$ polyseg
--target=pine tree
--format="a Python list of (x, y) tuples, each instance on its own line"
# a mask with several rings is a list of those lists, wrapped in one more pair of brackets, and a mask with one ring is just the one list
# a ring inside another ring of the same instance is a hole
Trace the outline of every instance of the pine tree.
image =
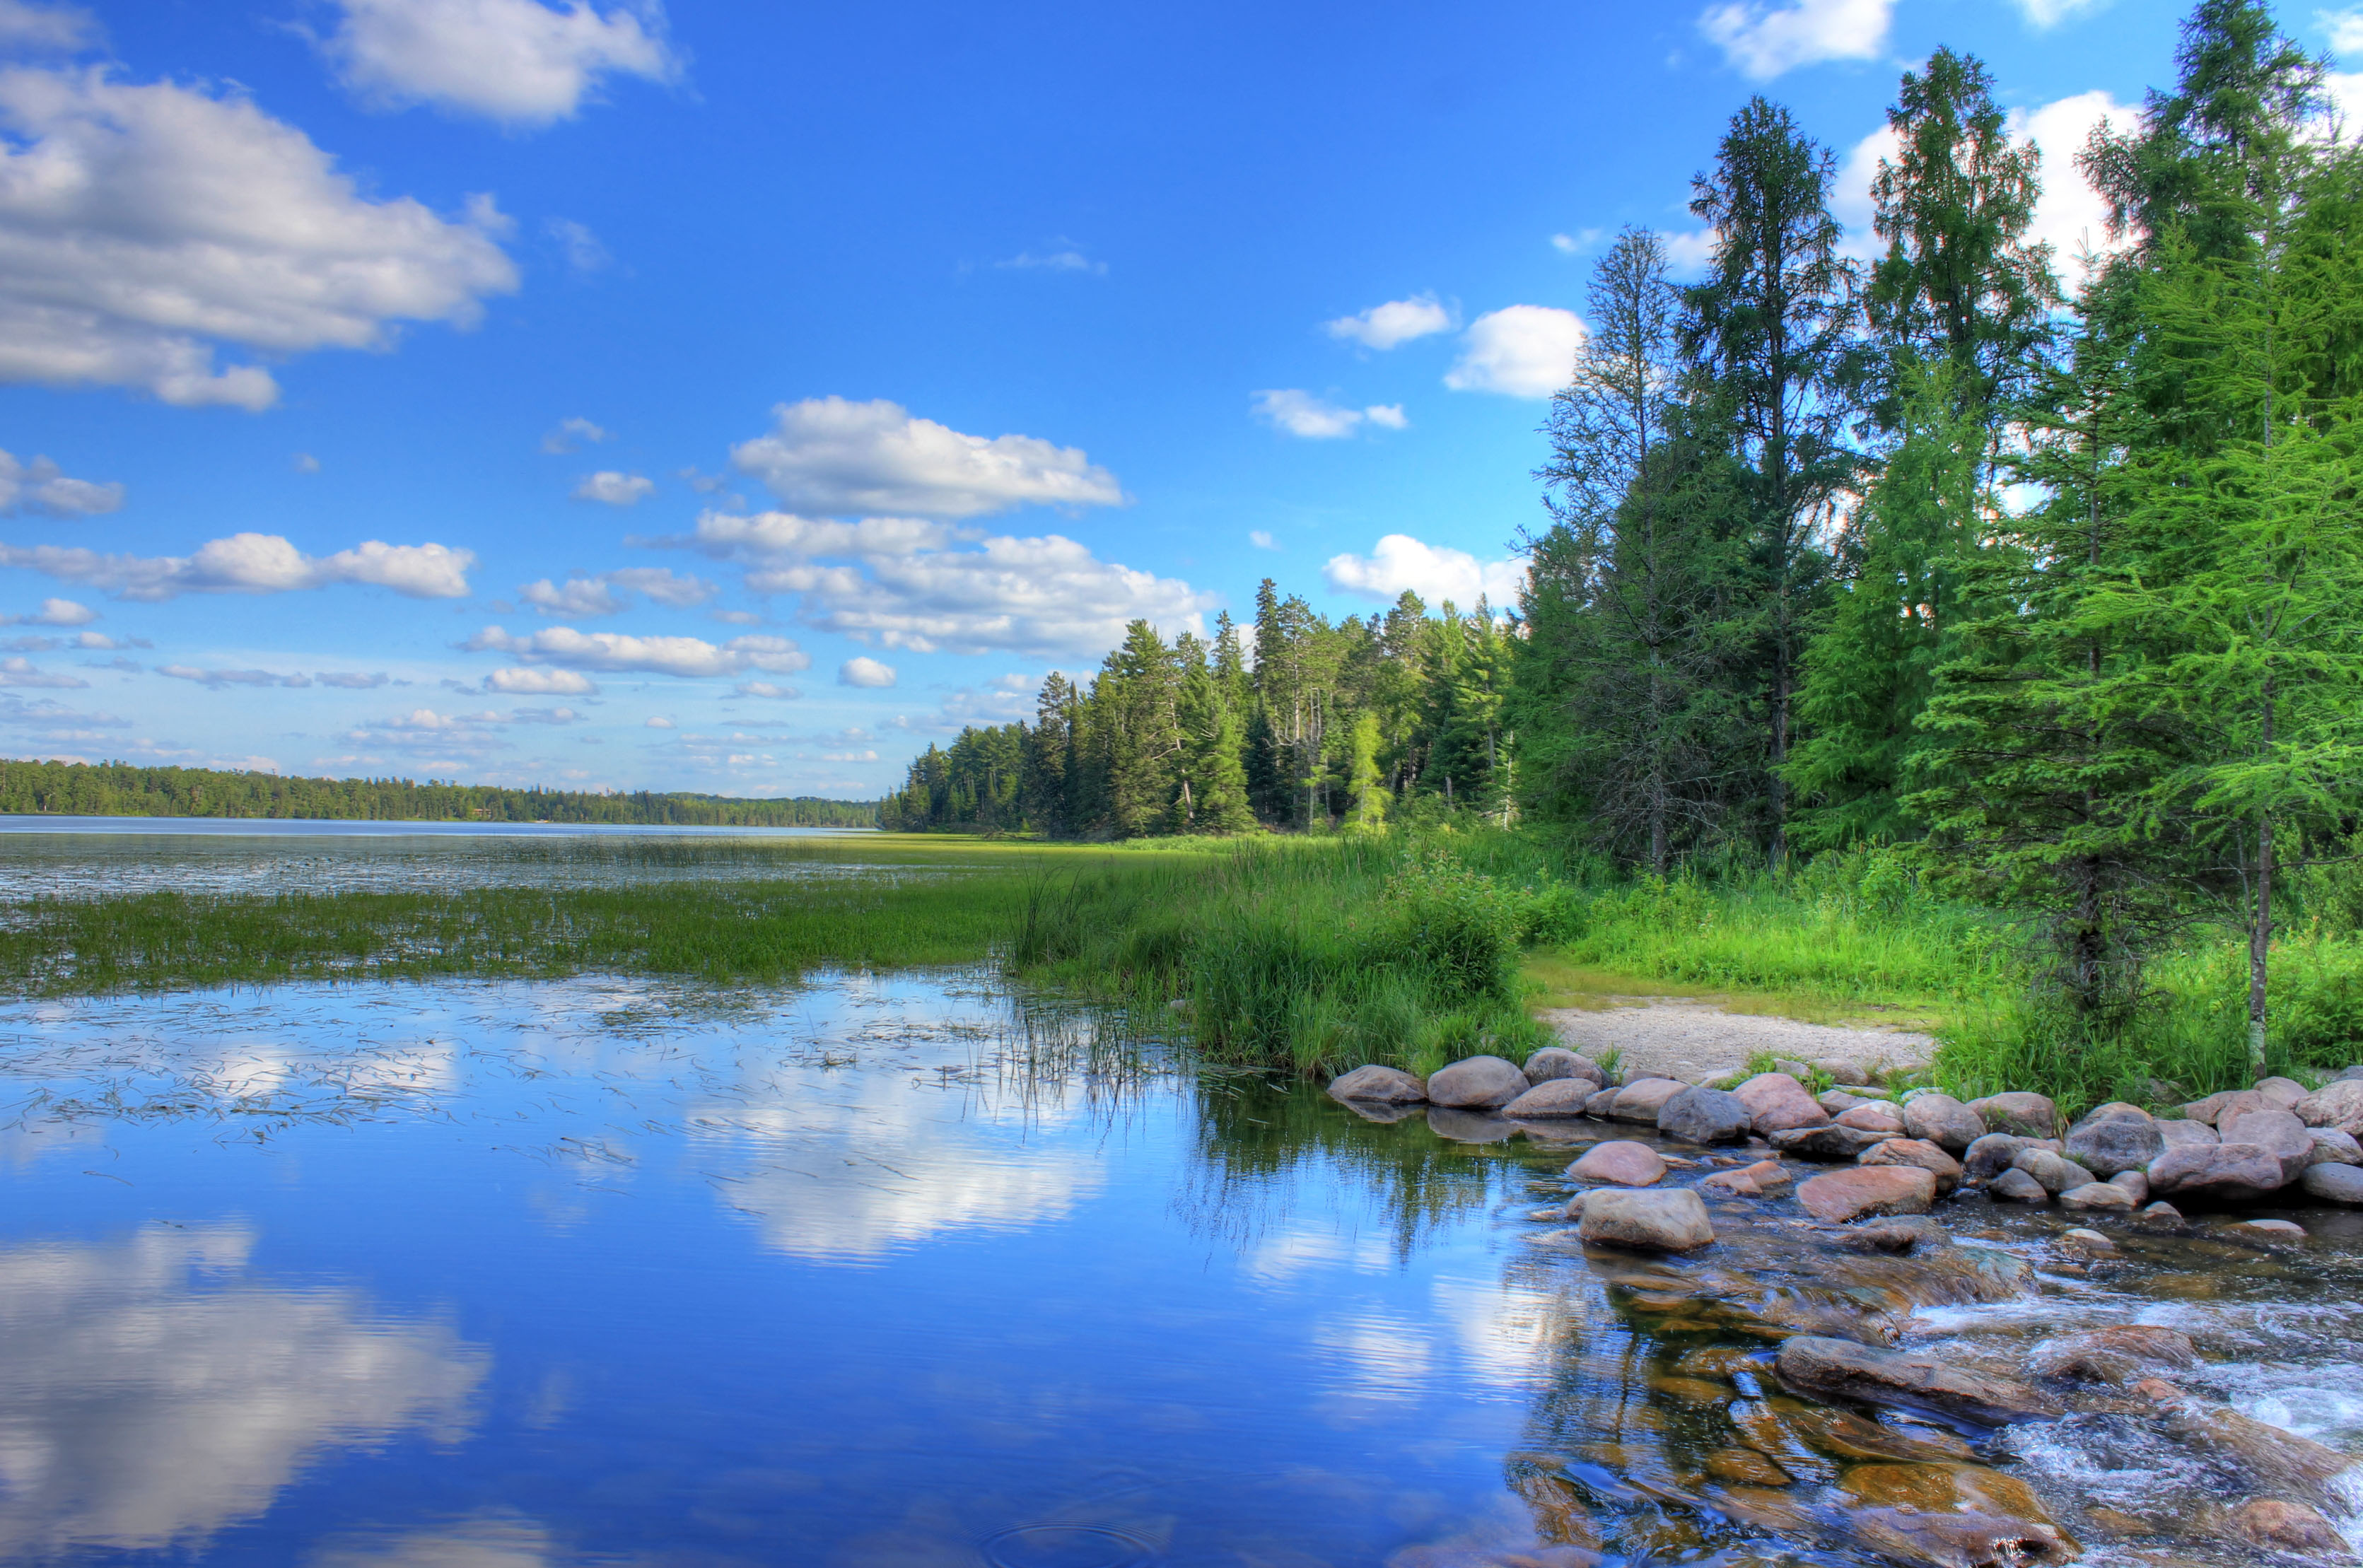
[(1356, 829), (1372, 833), (1384, 826), (1390, 797), (1379, 764), (1381, 733), (1377, 714), (1366, 709), (1358, 715), (1350, 732), (1350, 756), (1347, 783)]

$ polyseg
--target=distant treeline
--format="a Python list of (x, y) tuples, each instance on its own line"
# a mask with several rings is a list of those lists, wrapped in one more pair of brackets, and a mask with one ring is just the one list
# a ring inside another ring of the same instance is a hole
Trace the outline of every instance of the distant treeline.
[(815, 798), (741, 799), (684, 793), (613, 793), (498, 787), (405, 779), (289, 778), (261, 772), (0, 759), (0, 812), (15, 814), (643, 824), (693, 826), (782, 826), (876, 827), (878, 803)]

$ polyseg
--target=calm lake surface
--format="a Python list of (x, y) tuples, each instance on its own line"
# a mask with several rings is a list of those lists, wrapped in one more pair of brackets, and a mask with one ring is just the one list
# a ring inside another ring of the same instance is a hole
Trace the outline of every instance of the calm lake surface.
[[(1194, 1073), (1169, 1054), (1095, 1041), (1090, 1020), (971, 974), (832, 977), (796, 989), (722, 993), (637, 980), (321, 987), (0, 1005), (0, 1561), (516, 1567), (566, 1564), (888, 1564), (1060, 1568), (1151, 1563), (1428, 1568), (1880, 1562), (1839, 1524), (1869, 1496), (1995, 1474), (2029, 1489), (2091, 1562), (2136, 1565), (2271, 1561), (2241, 1548), (2175, 1538), (2177, 1520), (2247, 1483), (2105, 1409), (1993, 1435), (1881, 1417), (1893, 1441), (1957, 1446), (1962, 1463), (1867, 1463), (1807, 1445), (1765, 1366), (1768, 1322), (1869, 1299), (1889, 1261), (1814, 1250), (1790, 1203), (1716, 1210), (1734, 1241), (1704, 1256), (1774, 1287), (1743, 1312), (1632, 1276), (1649, 1262), (1587, 1255), (1537, 1208), (1564, 1198), (1570, 1147), (1541, 1131), (1446, 1114), (1373, 1123), (1304, 1086)], [(2191, 1332), (2209, 1360), (2176, 1380), (2275, 1428), (2363, 1452), (2363, 1247), (2354, 1221), (2309, 1210), (2300, 1250), (2126, 1235), (2127, 1263), (2088, 1272), (2058, 1245), (2061, 1221), (1964, 1200), (1943, 1212), (1986, 1267), (2028, 1271), (2010, 1300), (1921, 1303), (1903, 1342), (2004, 1370), (2062, 1329), (2138, 1320)], [(37, 873), (85, 893), (126, 873), (120, 862), (66, 856)], [(1786, 1490), (1732, 1481), (1733, 1453), (1773, 1459)], [(2345, 1478), (2322, 1505), (2352, 1530)], [(0, 871), (29, 874), (7, 840)]]

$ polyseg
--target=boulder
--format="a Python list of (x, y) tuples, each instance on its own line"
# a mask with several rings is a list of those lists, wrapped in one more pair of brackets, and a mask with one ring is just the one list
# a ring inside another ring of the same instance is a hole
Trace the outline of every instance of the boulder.
[(2217, 1127), (2224, 1116), (2261, 1110), (2281, 1109), (2254, 1090), (2219, 1092), (2181, 1107), (2185, 1118)]
[(1752, 1114), (1744, 1101), (1727, 1090), (1688, 1086), (1667, 1099), (1658, 1111), (1657, 1127), (1661, 1133), (1695, 1143), (1709, 1144), (1737, 1141), (1746, 1137), (1751, 1129)]
[(2152, 1401), (2166, 1435), (2246, 1476), (2250, 1485), (2287, 1494), (2295, 1493), (2328, 1498), (2324, 1484), (2350, 1466), (2349, 1455), (2228, 1408), (2194, 1398), (2164, 1379), (2150, 1377), (2135, 1383), (2128, 1393)]
[(1905, 1121), (1898, 1108), (1882, 1102), (1865, 1101), (1837, 1115), (1836, 1121), (1837, 1125), (1892, 1137), (1902, 1137), (1905, 1132)]
[(1733, 1091), (1749, 1107), (1754, 1132), (1768, 1135), (1774, 1132), (1829, 1125), (1832, 1119), (1812, 1098), (1798, 1080), (1786, 1073), (1760, 1073), (1741, 1082)]
[(1869, 1086), (1872, 1081), (1872, 1077), (1861, 1063), (1848, 1058), (1831, 1057), (1815, 1060), (1810, 1066), (1825, 1076), (1836, 1085), (1853, 1087)]
[(2052, 1196), (2042, 1183), (2025, 1172), (2014, 1167), (2003, 1171), (1985, 1185), (1989, 1196), (1998, 1200), (2032, 1204), (2047, 1204)]
[(2329, 1082), (2363, 1080), (2363, 1065), (2357, 1065), (2346, 1068), (2331, 1076)]
[(2142, 1325), (2119, 1325), (2080, 1332), (2038, 1343), (2028, 1357), (2028, 1369), (2038, 1376), (2070, 1381), (2100, 1382), (2124, 1387), (2155, 1368), (2187, 1369), (2199, 1364), (2196, 1350), (2189, 1337), (2172, 1329)]
[(1507, 1104), (1527, 1090), (1528, 1083), (1516, 1066), (1499, 1056), (1481, 1055), (1454, 1063), (1431, 1075), (1427, 1081), (1427, 1099), (1434, 1104), (1456, 1109), (1492, 1110)]
[(1571, 1078), (1588, 1081), (1596, 1088), (1607, 1087), (1607, 1075), (1598, 1065), (1565, 1047), (1550, 1046), (1537, 1051), (1528, 1057), (1523, 1071), (1530, 1085)]
[(2062, 1209), (2080, 1212), (2128, 1213), (2137, 1207), (2137, 1198), (2128, 1190), (2109, 1183), (2093, 1183), (2067, 1190), (2058, 1196)]
[(2185, 1218), (2174, 1206), (2161, 1199), (2147, 1204), (2141, 1211), (2140, 1219), (2152, 1223), (2180, 1225)]
[(2232, 1534), (2254, 1546), (2310, 1558), (2353, 1559), (2350, 1545), (2318, 1511), (2302, 1504), (2259, 1497), (2231, 1510), (2224, 1518)]
[(1649, 1077), (1638, 1080), (1623, 1088), (1611, 1106), (1610, 1120), (1654, 1126), (1659, 1110), (1668, 1100), (1690, 1087), (1680, 1080), (1663, 1077)]
[(2105, 1178), (2124, 1170), (2143, 1169), (2164, 1150), (2164, 1143), (2151, 1116), (2138, 1107), (2119, 1103), (2102, 1106), (2076, 1124), (2069, 1132), (2064, 1144), (2066, 1156)]
[(1385, 1104), (1414, 1104), (1426, 1100), (1426, 1087), (1423, 1079), (1412, 1074), (1383, 1066), (1370, 1065), (1359, 1067), (1332, 1080), (1327, 1092), (1339, 1101), (1359, 1101)]
[(1797, 1200), (1814, 1218), (1825, 1223), (1841, 1224), (1870, 1216), (1925, 1214), (1936, 1197), (1936, 1177), (1917, 1166), (1861, 1166), (1811, 1177), (1799, 1187)]
[(2105, 1258), (2118, 1255), (2118, 1249), (2107, 1236), (2091, 1229), (2080, 1227), (2067, 1230), (2059, 1237), (2062, 1248), (2072, 1255), (2086, 1258)]
[(1978, 1115), (1988, 1129), (2038, 1139), (2047, 1139), (2058, 1135), (2059, 1119), (2054, 1102), (2045, 1096), (2027, 1092), (2011, 1092), (1991, 1096), (1969, 1103), (1968, 1109)]
[(1931, 1092), (1916, 1095), (1903, 1103), (1903, 1110), (1905, 1131), (1911, 1137), (1932, 1143), (1958, 1157), (1988, 1132), (1984, 1120), (1954, 1097)]
[(2119, 1172), (2110, 1179), (2110, 1184), (2128, 1193), (2137, 1207), (2147, 1202), (2149, 1196), (2149, 1185), (2146, 1170), (2129, 1170)]
[(2219, 1136), (2211, 1123), (2188, 1118), (2158, 1118), (2152, 1123), (2159, 1134), (2164, 1149), (2220, 1142)]
[(1934, 1177), (1938, 1196), (1950, 1194), (1959, 1187), (1963, 1168), (1952, 1156), (1935, 1144), (1923, 1140), (1893, 1138), (1863, 1152), (1858, 1159), (1863, 1167), (1894, 1166), (1925, 1169)]
[(2043, 1148), (2028, 1147), (2020, 1150), (2012, 1161), (2013, 1167), (2024, 1172), (2040, 1183), (2049, 1194), (2056, 1196), (2072, 1188), (2092, 1183), (2095, 1179), (2093, 1173), (2079, 1164)]
[(2218, 1126), (2223, 1143), (2252, 1144), (2269, 1151), (2281, 1164), (2283, 1185), (2295, 1179), (2313, 1161), (2314, 1145), (2309, 1130), (2294, 1113), (2278, 1109), (2220, 1117)]
[(1831, 1089), (1814, 1096), (1815, 1103), (1834, 1118), (1858, 1106), (1880, 1102), (1839, 1089)]
[(2363, 1135), (2363, 1078), (2340, 1078), (2300, 1100), (2291, 1109), (2308, 1126), (2334, 1128), (2352, 1135)]
[(1772, 1070), (1788, 1076), (1802, 1083), (1812, 1076), (1813, 1069), (1810, 1065), (1803, 1062), (1775, 1057)]
[(1652, 1251), (1688, 1252), (1713, 1243), (1715, 1235), (1705, 1205), (1695, 1192), (1685, 1187), (1653, 1191), (1603, 1189), (1588, 1195), (1581, 1218), (1581, 1237), (1586, 1244), (1603, 1244)]
[(1647, 1187), (1661, 1180), (1668, 1167), (1655, 1150), (1638, 1142), (1619, 1140), (1600, 1143), (1567, 1167), (1566, 1175), (1576, 1179), (1615, 1184), (1629, 1187)]
[(1564, 1077), (1540, 1081), (1502, 1108), (1499, 1114), (1510, 1119), (1557, 1119), (1582, 1117), (1591, 1096), (1598, 1091), (1589, 1080), (1575, 1077)]
[(2012, 1162), (2022, 1149), (2036, 1145), (2032, 1141), (2009, 1134), (1987, 1133), (1973, 1141), (1961, 1154), (1965, 1179), (1972, 1183), (1986, 1183), (2012, 1166)]
[(2147, 1171), (2153, 1194), (2194, 1199), (2222, 1201), (2251, 1201), (2280, 1187), (2285, 1181), (2280, 1158), (2268, 1149), (2247, 1144), (2222, 1143), (2168, 1149)]
[(2278, 1245), (2303, 1242), (2308, 1235), (2303, 1228), (2291, 1221), (2274, 1219), (2258, 1219), (2247, 1220), (2227, 1226), (2222, 1233), (2243, 1240)]
[(1999, 1426), (2020, 1420), (2057, 1417), (2062, 1407), (2033, 1386), (1951, 1365), (1939, 1357), (1880, 1349), (1840, 1339), (1799, 1334), (1782, 1343), (1775, 1364), (1779, 1378), (1792, 1392), (1824, 1399), (1842, 1399), (1930, 1411), (1946, 1418)]
[(1584, 1113), (1588, 1117), (1600, 1120), (1608, 1120), (1615, 1099), (1621, 1089), (1614, 1088), (1603, 1088), (1587, 1098)]
[(2343, 1164), (2323, 1164), (2310, 1166), (2300, 1178), (2299, 1186), (2305, 1194), (2318, 1200), (2343, 1207), (2363, 1207), (2363, 1167)]
[(2314, 1146), (2308, 1165), (2325, 1164), (2363, 1164), (2363, 1144), (2351, 1135), (2331, 1127), (2313, 1127), (2307, 1130)]
[(2304, 1085), (2284, 1077), (2271, 1077), (2259, 1081), (2254, 1087), (2254, 1091), (2282, 1109), (2291, 1108), (2309, 1097), (2310, 1092)]
[(1769, 1140), (1775, 1149), (1795, 1157), (1828, 1161), (1853, 1160), (1866, 1150), (1888, 1139), (1890, 1135), (1832, 1124), (1827, 1126), (1798, 1128), (1771, 1133)]
[(1794, 1178), (1777, 1160), (1764, 1160), (1745, 1167), (1719, 1172), (1699, 1183), (1700, 1189), (1721, 1195), (1738, 1197), (1759, 1197), (1789, 1185)]

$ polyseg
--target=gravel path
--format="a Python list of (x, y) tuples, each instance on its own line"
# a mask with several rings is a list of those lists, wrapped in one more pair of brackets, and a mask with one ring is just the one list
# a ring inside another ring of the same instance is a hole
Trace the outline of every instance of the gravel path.
[(1924, 1066), (1932, 1058), (1936, 1043), (1928, 1034), (1898, 1029), (1820, 1025), (1777, 1017), (1728, 1013), (1710, 1003), (1690, 999), (1635, 999), (1607, 1010), (1546, 1010), (1538, 1014), (1570, 1048), (1592, 1056), (1612, 1046), (1621, 1047), (1624, 1072), (1644, 1067), (1692, 1081), (1741, 1066), (1759, 1051), (1805, 1063), (1840, 1057), (1865, 1067)]

